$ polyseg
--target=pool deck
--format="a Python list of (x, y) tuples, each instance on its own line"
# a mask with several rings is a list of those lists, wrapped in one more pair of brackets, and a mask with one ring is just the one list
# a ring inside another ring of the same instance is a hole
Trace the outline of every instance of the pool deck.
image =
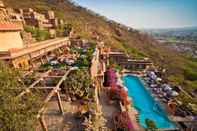
[[(131, 103), (128, 107), (128, 113), (133, 125), (134, 130), (137, 131), (144, 131), (144, 128), (141, 127), (137, 121), (137, 117), (138, 113), (137, 111), (132, 105), (132, 98), (128, 97), (131, 99), (130, 101)], [(124, 73), (123, 75), (117, 74), (117, 76), (119, 79), (118, 78), (118, 83), (122, 85), (123, 86), (124, 86), (123, 81), (122, 82), (121, 77), (125, 75)], [(124, 111), (123, 107), (122, 110), (123, 111)]]
[(137, 112), (133, 107), (129, 106), (130, 107), (128, 111), (129, 115), (133, 125), (134, 130), (137, 131), (144, 131), (144, 130), (139, 124), (136, 119), (136, 116), (139, 114)]

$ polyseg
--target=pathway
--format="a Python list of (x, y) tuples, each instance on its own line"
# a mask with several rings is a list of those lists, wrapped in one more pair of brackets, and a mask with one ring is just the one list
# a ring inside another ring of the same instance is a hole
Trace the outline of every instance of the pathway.
[(112, 118), (114, 112), (118, 112), (119, 111), (118, 108), (118, 104), (112, 103), (114, 104), (108, 104), (108, 99), (106, 94), (105, 91), (101, 91), (100, 98), (100, 103), (102, 107), (102, 111), (104, 119), (107, 120), (106, 125), (107, 129), (108, 129), (107, 131), (113, 130), (114, 128), (114, 126)]
[(72, 104), (69, 102), (62, 101), (62, 103), (64, 110), (64, 115), (61, 114), (56, 100), (51, 100), (47, 105), (47, 109), (44, 114), (44, 118), (47, 125), (49, 131), (80, 131), (78, 127), (80, 127), (77, 125), (81, 124), (75, 119), (74, 115), (77, 111), (78, 108), (76, 104)]

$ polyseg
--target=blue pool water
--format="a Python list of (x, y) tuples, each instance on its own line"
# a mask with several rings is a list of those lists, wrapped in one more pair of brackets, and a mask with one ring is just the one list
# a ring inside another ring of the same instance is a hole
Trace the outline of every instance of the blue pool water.
[(146, 128), (145, 119), (150, 119), (154, 121), (158, 129), (159, 128), (173, 128), (175, 127), (173, 123), (167, 118), (167, 114), (166, 113), (160, 104), (154, 100), (154, 99), (150, 94), (148, 90), (146, 90), (144, 86), (138, 77), (130, 75), (127, 75), (122, 78), (124, 82), (124, 84), (128, 89), (128, 95), (132, 98), (133, 104), (133, 105), (139, 113), (139, 117), (140, 125)]

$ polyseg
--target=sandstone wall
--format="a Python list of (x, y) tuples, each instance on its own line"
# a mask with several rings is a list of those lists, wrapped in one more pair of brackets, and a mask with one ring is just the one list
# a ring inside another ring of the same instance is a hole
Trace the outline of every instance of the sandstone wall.
[(19, 32), (0, 32), (0, 51), (7, 51), (12, 48), (17, 48), (19, 49), (23, 47), (23, 42)]

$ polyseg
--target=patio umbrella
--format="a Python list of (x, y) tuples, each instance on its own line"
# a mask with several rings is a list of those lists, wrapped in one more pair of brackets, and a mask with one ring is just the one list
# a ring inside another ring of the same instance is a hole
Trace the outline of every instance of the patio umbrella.
[(172, 91), (171, 95), (174, 96), (174, 97), (179, 95), (176, 91)]
[(158, 77), (156, 80), (158, 81), (162, 81), (162, 79)]
[(170, 85), (165, 84), (164, 86), (164, 90), (167, 91), (171, 91), (172, 89), (170, 86)]

